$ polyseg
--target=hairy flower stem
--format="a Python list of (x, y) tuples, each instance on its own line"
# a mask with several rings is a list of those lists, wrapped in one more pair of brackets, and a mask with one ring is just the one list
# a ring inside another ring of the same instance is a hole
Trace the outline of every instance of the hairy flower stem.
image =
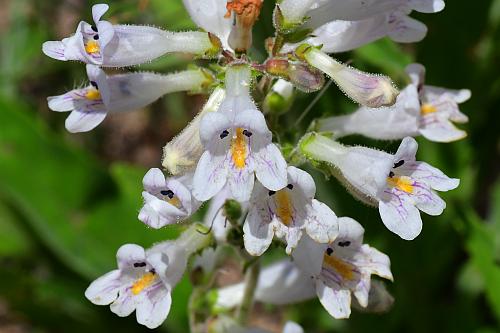
[(254, 299), (255, 290), (257, 285), (258, 279), (260, 272), (260, 264), (259, 260), (255, 260), (247, 269), (245, 277), (245, 288), (242, 302), (237, 311), (236, 317), (238, 322), (243, 325), (247, 323), (253, 305)]

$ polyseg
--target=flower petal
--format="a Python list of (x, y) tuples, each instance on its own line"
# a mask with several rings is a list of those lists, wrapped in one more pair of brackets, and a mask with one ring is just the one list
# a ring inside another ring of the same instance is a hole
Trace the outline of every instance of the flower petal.
[(249, 254), (256, 256), (262, 255), (270, 245), (272, 241), (274, 233), (271, 223), (271, 217), (264, 206), (257, 207), (253, 205), (250, 210), (243, 226), (245, 248)]
[(128, 288), (122, 288), (117, 299), (109, 306), (112, 312), (121, 317), (125, 317), (130, 315), (136, 308), (136, 300)]
[(97, 4), (92, 7), (92, 15), (93, 19), (96, 24), (100, 21), (101, 17), (109, 10), (109, 6), (106, 4)]
[(406, 163), (413, 161), (415, 161), (415, 158), (418, 147), (418, 145), (415, 139), (411, 137), (405, 137), (402, 141), (395, 155), (394, 154), (394, 159), (395, 163), (400, 162), (398, 161), (403, 160), (405, 164)]
[(85, 292), (85, 296), (88, 300), (97, 305), (106, 305), (111, 303), (117, 299), (119, 291), (123, 284), (120, 281), (120, 270), (113, 270), (93, 281), (90, 285)]
[(145, 250), (141, 246), (134, 244), (125, 244), (120, 247), (117, 252), (117, 260), (118, 268), (122, 271), (127, 270), (134, 267), (134, 263), (140, 262), (144, 262), (146, 258), (145, 257)]
[(414, 190), (413, 195), (415, 202), (416, 207), (420, 210), (430, 215), (435, 216), (441, 215), (447, 204), (426, 184), (418, 182), (414, 182), (413, 187)]
[(323, 306), (331, 316), (337, 319), (349, 318), (351, 311), (350, 307), (351, 301), (351, 295), (349, 290), (336, 290), (332, 288), (325, 285), (321, 280), (316, 280), (316, 290), (318, 297), (320, 301)]
[(106, 110), (96, 110), (81, 108), (82, 109), (77, 109), (71, 112), (67, 119), (66, 118), (65, 126), (68, 131), (72, 133), (85, 132), (92, 130), (96, 127), (106, 118), (107, 112)]
[(228, 169), (226, 165), (226, 156), (224, 155), (215, 156), (209, 151), (205, 151), (201, 157), (197, 165), (193, 180), (193, 196), (200, 201), (206, 201), (215, 195), (223, 188), (227, 181), (228, 175)]
[(75, 107), (74, 99), (79, 97), (77, 95), (77, 90), (72, 90), (62, 95), (56, 96), (51, 96), (47, 98), (48, 102), (49, 109), (53, 111), (59, 112), (63, 112), (72, 111)]
[(396, 42), (403, 43), (412, 43), (421, 41), (426, 36), (428, 29), (426, 25), (419, 21), (412, 18), (408, 16), (403, 13), (393, 13), (390, 20), (392, 29), (388, 34), (389, 37)]
[(66, 45), (63, 42), (59, 41), (48, 41), (43, 43), (42, 48), (43, 53), (48, 56), (54, 59), (63, 61), (67, 61), (69, 59), (66, 59), (65, 54)]
[(254, 186), (255, 176), (253, 170), (253, 165), (249, 165), (250, 163), (252, 164), (251, 159), (247, 158), (247, 164), (244, 168), (240, 169), (236, 168), (232, 166), (228, 176), (228, 185), (232, 195), (236, 201), (244, 202), (249, 200)]
[(142, 302), (137, 305), (136, 314), (137, 322), (151, 329), (157, 328), (164, 322), (168, 315), (170, 310), (172, 301), (170, 292), (162, 286), (153, 290), (149, 290), (142, 300)]
[(254, 153), (255, 172), (258, 180), (268, 189), (276, 191), (286, 186), (287, 184), (287, 164), (281, 153), (280, 148), (271, 143)]
[(337, 217), (333, 211), (325, 204), (317, 200), (313, 199), (312, 204), (307, 215), (306, 230), (307, 234), (316, 241), (322, 243), (332, 243), (338, 235), (339, 231), (339, 226), (337, 222)]
[(400, 167), (400, 171), (411, 178), (416, 180), (427, 184), (433, 189), (439, 191), (448, 191), (454, 189), (459, 186), (460, 180), (458, 179), (450, 178), (438, 169), (424, 162), (415, 161), (406, 163)]
[(413, 240), (419, 235), (422, 229), (422, 221), (418, 209), (414, 206), (414, 202), (408, 195), (386, 191), (389, 199), (380, 201), (379, 204), (379, 209), (380, 215), (385, 226), (391, 231), (395, 233), (403, 239), (408, 240)]
[(154, 193), (165, 189), (166, 185), (165, 177), (162, 171), (158, 168), (151, 168), (145, 175), (143, 179), (143, 186), (146, 191)]
[(387, 255), (368, 245), (365, 244), (361, 246), (360, 251), (361, 255), (356, 257), (356, 264), (360, 266), (370, 274), (375, 274), (383, 278), (393, 281), (393, 276), (390, 267), (390, 260)]

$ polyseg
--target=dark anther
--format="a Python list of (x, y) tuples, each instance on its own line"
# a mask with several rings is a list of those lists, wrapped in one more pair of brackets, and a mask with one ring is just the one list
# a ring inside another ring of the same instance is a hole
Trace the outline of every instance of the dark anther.
[(327, 248), (326, 252), (328, 256), (332, 255), (333, 251), (334, 252), (332, 248)]
[(160, 193), (165, 196), (168, 196), (171, 200), (174, 196), (174, 192), (170, 190), (162, 190)]
[(96, 89), (98, 89), (98, 85), (97, 84), (95, 81), (90, 81), (90, 84)]
[(272, 191), (271, 189), (268, 193), (270, 197), (271, 196), (273, 195), (277, 192), (276, 191)]
[(146, 263), (144, 262), (138, 262), (133, 264), (135, 268), (141, 267), (145, 267), (146, 265)]
[(94, 41), (95, 40), (99, 40), (99, 35), (97, 34), (93, 36)]
[(229, 134), (230, 133), (226, 130), (225, 130), (220, 134), (220, 138), (222, 139), (228, 136)]
[(404, 160), (402, 160), (398, 161), (398, 162), (394, 164), (393, 168), (397, 168), (403, 165), (404, 164)]
[(389, 176), (390, 178), (394, 177), (395, 173), (394, 175), (394, 172), (390, 171)]
[(294, 184), (288, 184), (287, 187), (288, 189), (292, 190), (294, 186), (292, 185)]
[(253, 133), (249, 131), (248, 132), (245, 128), (245, 130), (243, 130), (242, 134), (248, 137), (251, 137)]
[(149, 272), (153, 274), (157, 274), (156, 273), (155, 269), (151, 269)]
[(94, 32), (98, 32), (97, 27), (94, 25), (92, 25), (91, 28)]
[(350, 241), (346, 241), (342, 242), (343, 241), (339, 242), (338, 241), (338, 245), (341, 247), (346, 247), (350, 245), (351, 243)]

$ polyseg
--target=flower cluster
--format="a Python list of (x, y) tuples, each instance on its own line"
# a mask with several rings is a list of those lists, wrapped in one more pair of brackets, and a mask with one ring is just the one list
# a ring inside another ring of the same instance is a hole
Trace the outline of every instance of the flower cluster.
[[(109, 7), (103, 3), (92, 7), (93, 24), (80, 22), (74, 35), (63, 40), (44, 42), (43, 52), (50, 57), (61, 61), (74, 60), (86, 63), (89, 85), (47, 99), (52, 111), (72, 111), (65, 124), (69, 132), (88, 132), (100, 124), (109, 112), (131, 111), (144, 107), (168, 93), (182, 91), (211, 94), (205, 106), (183, 131), (164, 146), (162, 167), (148, 170), (143, 180), (143, 206), (138, 215), (139, 221), (155, 229), (181, 224), (187, 226), (179, 238), (157, 244), (146, 250), (137, 245), (126, 244), (117, 251), (118, 268), (94, 281), (84, 295), (96, 305), (109, 305), (118, 316), (129, 316), (135, 309), (138, 323), (154, 329), (165, 320), (171, 307), (171, 292), (186, 270), (190, 257), (201, 253), (193, 264), (210, 277), (227, 252), (219, 250), (231, 246), (246, 264), (245, 282), (216, 289), (209, 279), (196, 279), (199, 290), (211, 290), (217, 295), (209, 310), (204, 309), (205, 329), (211, 332), (261, 332), (245, 327), (245, 315), (254, 300), (274, 304), (289, 304), (316, 296), (333, 318), (349, 318), (351, 306), (372, 311), (385, 311), (393, 302), (382, 281), (371, 281), (371, 274), (393, 281), (389, 257), (363, 242), (364, 230), (360, 223), (348, 217), (338, 217), (330, 207), (316, 198), (316, 185), (312, 176), (299, 167), (306, 161), (338, 178), (355, 197), (378, 208), (383, 223), (391, 231), (407, 241), (416, 238), (422, 230), (421, 211), (430, 215), (441, 215), (446, 205), (436, 192), (455, 189), (459, 183), (431, 165), (416, 160), (417, 142), (412, 137), (420, 135), (432, 141), (449, 142), (463, 138), (466, 134), (451, 123), (465, 123), (468, 119), (457, 107), (471, 96), (468, 90), (451, 90), (424, 85), (424, 66), (417, 64), (408, 65), (409, 84), (400, 93), (389, 77), (365, 72), (335, 60), (328, 54), (348, 51), (384, 37), (403, 43), (420, 41), (427, 32), (425, 25), (409, 16), (410, 12), (435, 13), (445, 8), (442, 0), (380, 0), (374, 1), (278, 0), (273, 15), (276, 35), (265, 41), (269, 57), (262, 63), (252, 62), (248, 52), (253, 45), (252, 29), (259, 18), (264, 0), (184, 0), (185, 7), (201, 31), (171, 32), (148, 26), (115, 25), (101, 19)], [(360, 108), (352, 114), (315, 120), (306, 134), (297, 142), (278, 143), (274, 134), (282, 129), (269, 121), (283, 115), (292, 107), (295, 91), (313, 92), (323, 88), (326, 75)], [(191, 69), (171, 74), (136, 72), (108, 75), (102, 68), (132, 66), (151, 61), (168, 53), (186, 53), (201, 58), (218, 60), (218, 66)], [(336, 140), (350, 134), (358, 134), (377, 139), (403, 141), (395, 154), (360, 146), (347, 146)], [(284, 244), (287, 258), (259, 271), (258, 259), (273, 245)], [(211, 201), (203, 225), (189, 222), (204, 202)], [(301, 332), (299, 325), (289, 322), (282, 332)], [(235, 306), (238, 319), (221, 313), (230, 314)], [(200, 323), (195, 320), (191, 323), (194, 332)]]

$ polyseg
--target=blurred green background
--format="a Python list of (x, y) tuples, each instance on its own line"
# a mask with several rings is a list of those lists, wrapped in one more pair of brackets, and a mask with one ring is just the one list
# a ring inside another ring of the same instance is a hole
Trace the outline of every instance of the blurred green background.
[[(42, 55), (40, 46), (44, 40), (56, 40), (73, 33), (79, 20), (90, 20), (91, 3), (86, 1), (0, 0), (0, 332), (138, 332), (148, 330), (136, 324), (134, 317), (118, 318), (106, 308), (92, 305), (82, 295), (90, 281), (115, 267), (115, 252), (122, 243), (132, 242), (147, 246), (159, 240), (176, 236), (176, 229), (151, 230), (143, 226), (136, 217), (141, 204), (141, 180), (147, 168), (160, 166), (161, 147), (187, 123), (203, 103), (205, 96), (169, 95), (145, 110), (107, 118), (103, 124), (90, 133), (69, 135), (64, 128), (65, 115), (49, 112), (45, 97), (60, 94), (86, 81), (83, 64), (58, 62)], [(350, 320), (341, 321), (330, 318), (316, 300), (283, 309), (263, 308), (275, 316), (267, 316), (271, 321), (296, 320), (309, 332), (361, 332), (368, 331), (401, 332), (498, 332), (500, 328), (500, 170), (500, 0), (447, 1), (444, 12), (430, 15), (413, 13), (430, 28), (426, 40), (414, 45), (397, 45), (385, 39), (339, 57), (362, 69), (388, 74), (400, 83), (404, 82), (404, 67), (415, 60), (427, 66), (427, 83), (450, 88), (470, 88), (473, 98), (460, 108), (471, 120), (464, 127), (470, 135), (464, 140), (450, 144), (431, 143), (419, 138), (419, 158), (440, 168), (451, 177), (462, 178), (461, 187), (443, 195), (449, 206), (441, 217), (424, 216), (424, 231), (414, 242), (403, 241), (383, 227), (376, 211), (357, 202), (335, 181), (324, 181), (321, 174), (316, 173), (320, 199), (329, 203), (339, 216), (353, 216), (366, 227), (365, 240), (391, 256), (395, 282), (388, 287), (396, 300), (392, 311), (381, 315), (354, 312)], [(194, 28), (180, 0), (108, 1), (112, 8), (107, 17), (115, 22), (156, 25), (173, 31)], [(302, 135), (312, 118), (328, 114), (342, 114), (356, 107), (332, 85), (293, 134)], [(166, 322), (159, 330), (165, 332), (187, 332), (186, 305), (191, 286), (185, 278), (174, 292), (172, 310)], [(258, 59), (263, 58), (262, 40), (273, 34), (270, 13), (275, 1), (267, 0), (255, 31), (256, 48), (251, 54)], [(170, 56), (139, 68), (165, 72), (181, 69), (189, 62), (189, 58)], [(293, 108), (281, 121), (290, 125), (315, 97), (311, 95), (299, 95)], [(360, 143), (391, 151), (397, 148), (398, 143), (376, 142), (353, 136), (346, 143)]]

